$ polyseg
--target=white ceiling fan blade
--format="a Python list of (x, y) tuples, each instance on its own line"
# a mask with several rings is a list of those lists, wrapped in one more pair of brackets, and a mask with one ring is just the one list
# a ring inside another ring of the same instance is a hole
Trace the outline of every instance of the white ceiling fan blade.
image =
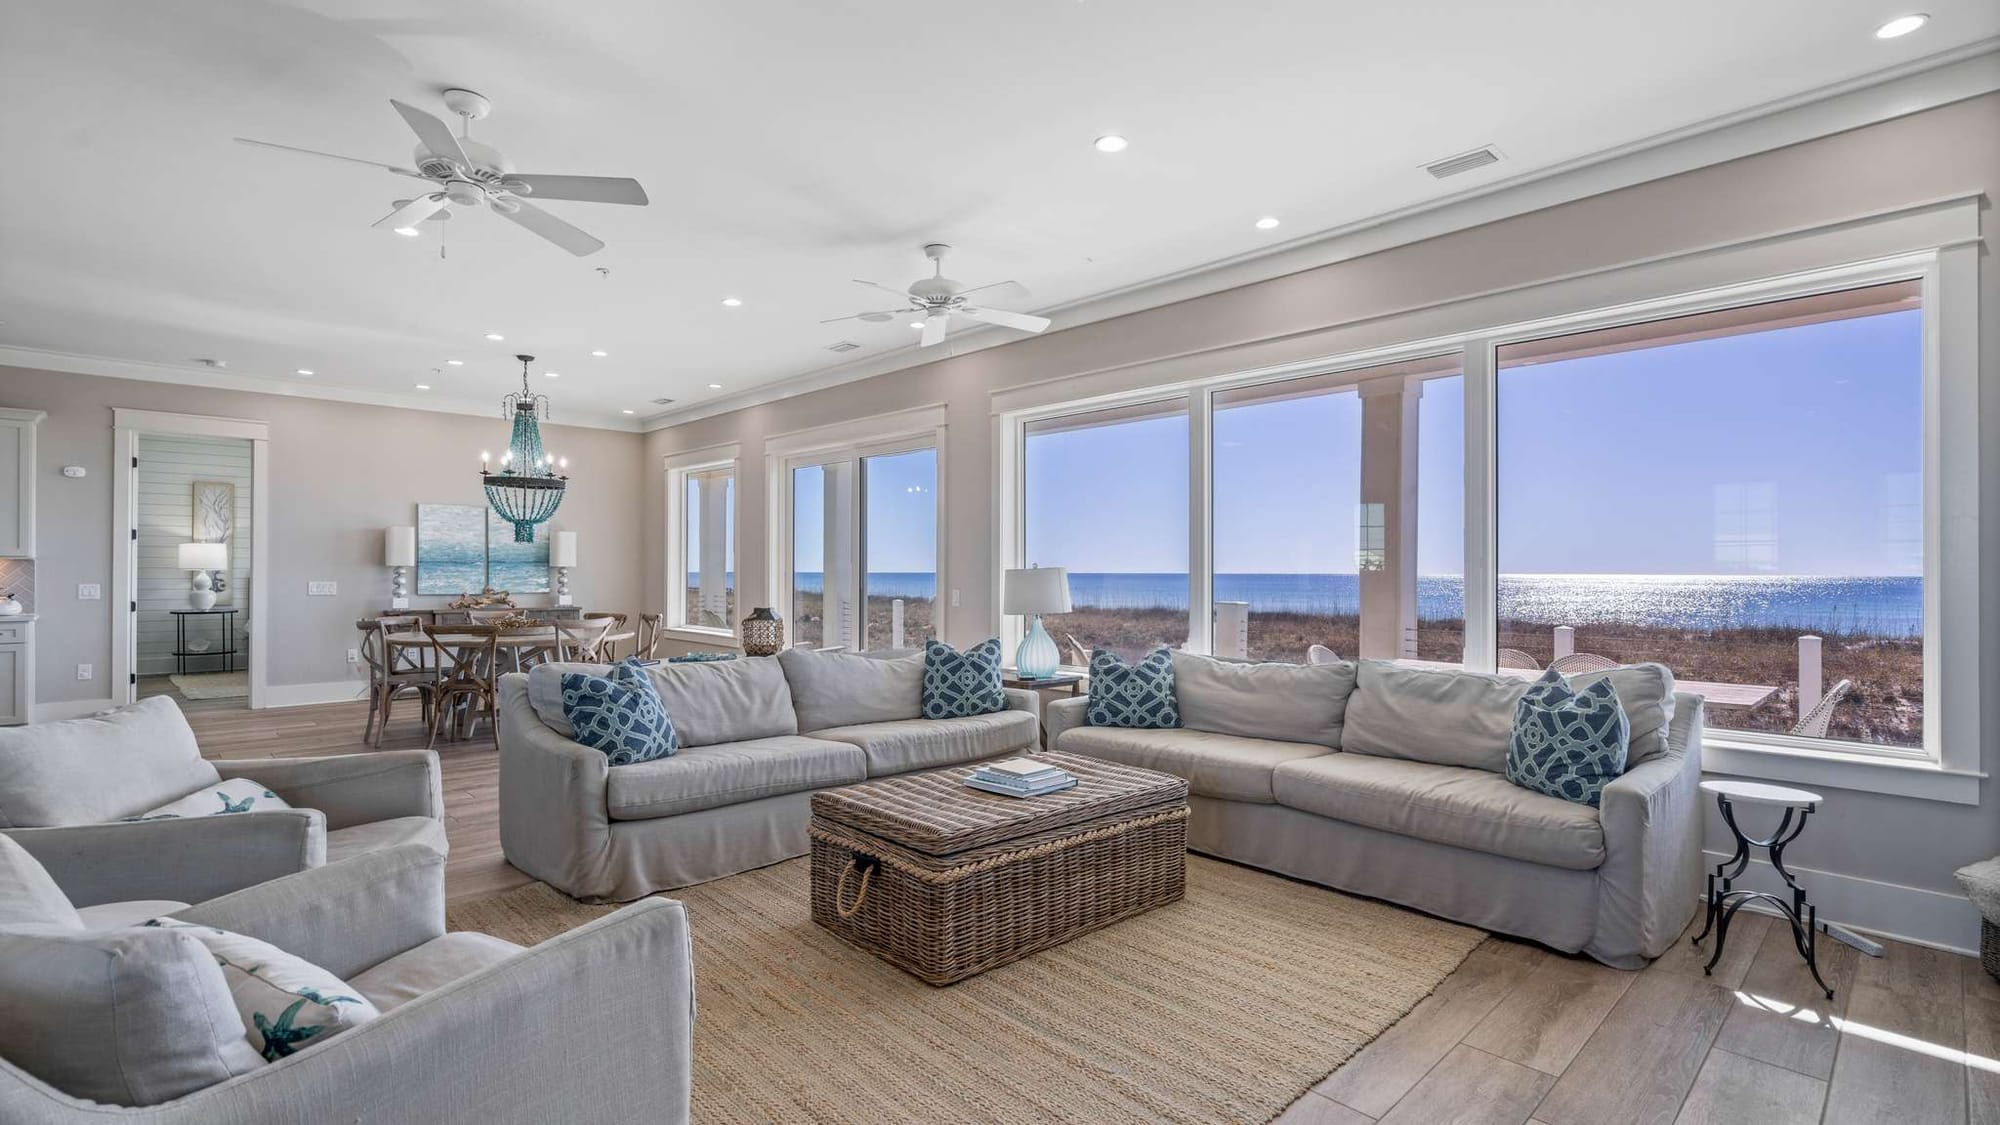
[(957, 312), (977, 320), (1032, 333), (1039, 333), (1050, 327), (1051, 321), (1042, 317), (988, 308), (960, 307)]
[(417, 135), (421, 143), (432, 153), (457, 163), (461, 168), (470, 169), (473, 165), (446, 124), (432, 114), (391, 98), (392, 105)]
[(633, 178), (522, 174), (509, 173), (504, 177), (509, 190), (541, 200), (550, 199), (646, 206), (650, 201), (642, 186)]
[(1024, 302), (1029, 299), (1030, 294), (1026, 287), (1016, 281), (1011, 280), (976, 287), (960, 291), (959, 296), (965, 297), (975, 293), (984, 294), (982, 304), (1003, 304)]
[(949, 317), (946, 313), (936, 312), (926, 317), (920, 337), (920, 347), (928, 347), (941, 342), (945, 339)]
[(375, 229), (395, 229), (411, 227), (429, 218), (448, 203), (446, 197), (442, 192), (417, 197), (371, 225)]
[(855, 283), (870, 287), (892, 295), (902, 301), (909, 301), (912, 297), (907, 291), (894, 289), (885, 285), (862, 279), (852, 279)]
[(239, 137), (234, 139), (239, 143), (251, 146), (267, 148), (363, 165), (388, 171), (395, 174), (417, 178), (424, 178), (415, 170), (368, 160), (328, 153), (292, 146)]
[(553, 242), (577, 256), (586, 256), (605, 248), (603, 242), (561, 219), (524, 201), (514, 200), (515, 210), (503, 210), (497, 206), (492, 209), (498, 214)]

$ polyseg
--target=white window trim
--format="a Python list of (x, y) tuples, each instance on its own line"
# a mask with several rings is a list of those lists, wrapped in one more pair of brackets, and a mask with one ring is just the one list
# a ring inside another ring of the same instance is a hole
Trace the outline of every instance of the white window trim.
[[(685, 490), (689, 475), (727, 469), (741, 490), (739, 445), (732, 443), (667, 456), (662, 459), (666, 493), (664, 614), (661, 629), (662, 635), (680, 641), (740, 648), (742, 643), (734, 628), (717, 628), (685, 625), (687, 604), (685, 581), (687, 567), (685, 525), (686, 513)], [(727, 517), (730, 538), (740, 543), (737, 525), (740, 491), (736, 503), (731, 504)], [(742, 615), (741, 557), (737, 561), (737, 614)]]
[[(1018, 642), (1020, 626), (999, 613), (999, 571), (1023, 565), (1026, 424), (1039, 419), (1184, 395), (1190, 400), (1190, 450), (1202, 463), (1190, 467), (1191, 570), (1213, 561), (1206, 537), (1210, 513), (1208, 444), (1192, 415), (1215, 390), (1284, 377), (1362, 368), (1459, 349), (1464, 353), (1466, 445), (1466, 631), (1468, 667), (1481, 668), (1493, 661), (1497, 578), (1495, 512), (1495, 350), (1505, 343), (1896, 280), (1921, 279), (1924, 289), (1925, 753), (1802, 746), (1799, 740), (1709, 729), (1704, 738), (1704, 767), (1712, 772), (1976, 805), (1981, 778), (1979, 608), (1978, 257), (1977, 204), (1955, 198), (1813, 229), (1491, 294), (1305, 337), (1340, 341), (1395, 320), (1428, 327), (1502, 310), (1518, 312), (1505, 323), (1396, 344), (1206, 376), (1190, 365), (1269, 355), (1267, 342), (1081, 376), (1070, 387), (1099, 393), (1061, 399), (1062, 384), (1048, 383), (994, 393), (997, 487), (994, 626), (1009, 646)], [(1584, 293), (1660, 292), (1615, 304), (1589, 304)], [(1191, 576), (1191, 594), (1207, 584), (1203, 570)], [(1944, 605), (1967, 609), (1947, 616)]]
[[(786, 647), (792, 644), (794, 470), (802, 467), (852, 462), (858, 472), (864, 458), (927, 450), (933, 450), (937, 459), (934, 498), (937, 514), (936, 573), (931, 626), (936, 636), (947, 636), (950, 603), (945, 498), (948, 493), (948, 473), (946, 407), (938, 403), (776, 435), (765, 441), (768, 600), (786, 619)], [(855, 551), (860, 554), (860, 535), (865, 532), (865, 507), (857, 476)], [(832, 642), (859, 648), (861, 638), (843, 636)]]

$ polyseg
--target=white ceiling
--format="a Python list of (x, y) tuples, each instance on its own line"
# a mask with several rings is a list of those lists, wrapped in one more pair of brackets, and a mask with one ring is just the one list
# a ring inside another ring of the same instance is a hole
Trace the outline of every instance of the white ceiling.
[[(902, 286), (928, 271), (921, 243), (955, 244), (948, 273), (969, 284), (1018, 278), (1039, 311), (1566, 162), (2000, 34), (2000, 5), (1987, 0), (1923, 0), (1931, 25), (1899, 41), (1876, 41), (1871, 30), (1910, 0), (1742, 0), (1335, 3), (1330, 0), (1030, 0), (982, 5), (859, 0), (728, 3), (328, 0), (287, 4), (240, 0), (10, 0), (0, 12), (0, 346), (174, 367), (220, 357), (230, 374), (323, 393), (409, 395), (428, 382), (432, 401), (495, 401), (519, 375), (512, 353), (535, 352), (559, 420), (637, 423), (658, 396), (696, 404), (864, 357), (917, 353), (905, 322), (822, 326), (819, 320), (882, 306), (850, 277)], [(433, 229), (414, 240), (368, 229), (412, 183), (382, 172), (232, 144), (237, 135), (402, 164), (414, 140), (386, 101), (395, 96), (444, 116), (443, 87), (477, 89), (496, 107), (472, 132), (527, 172), (636, 176), (652, 195), (650, 208), (550, 202), (545, 206), (610, 243), (580, 260), (485, 212), (454, 217), (444, 261)], [(1506, 153), (1502, 164), (1439, 184), (1419, 165), (1487, 143)], [(1104, 156), (1090, 142), (1109, 131), (1131, 138), (1128, 152)], [(842, 356), (824, 350), (844, 338), (864, 346)], [(1252, 228), (1265, 213), (1284, 220), (1272, 233)]]

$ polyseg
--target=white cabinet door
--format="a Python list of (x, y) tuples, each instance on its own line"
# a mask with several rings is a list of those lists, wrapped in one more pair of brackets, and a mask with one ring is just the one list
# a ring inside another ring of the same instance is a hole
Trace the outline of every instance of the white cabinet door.
[(42, 412), (0, 408), (0, 557), (33, 558), (35, 551), (36, 425), (45, 416)]
[(28, 651), (25, 645), (0, 645), (0, 726), (27, 723), (28, 689), (27, 679)]

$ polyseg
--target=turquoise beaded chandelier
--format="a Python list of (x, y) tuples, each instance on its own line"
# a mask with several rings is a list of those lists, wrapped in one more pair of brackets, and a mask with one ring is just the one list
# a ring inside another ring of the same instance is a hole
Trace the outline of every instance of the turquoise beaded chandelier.
[(521, 392), (508, 394), (503, 401), (503, 416), (512, 417), (511, 439), (497, 474), (490, 471), (483, 453), (481, 475), (485, 493), (492, 509), (513, 526), (515, 542), (533, 542), (536, 526), (548, 520), (558, 508), (566, 490), (566, 458), (558, 460), (543, 449), (537, 419), (547, 419), (548, 398), (531, 391), (527, 373), (534, 356), (516, 355), (523, 368)]

